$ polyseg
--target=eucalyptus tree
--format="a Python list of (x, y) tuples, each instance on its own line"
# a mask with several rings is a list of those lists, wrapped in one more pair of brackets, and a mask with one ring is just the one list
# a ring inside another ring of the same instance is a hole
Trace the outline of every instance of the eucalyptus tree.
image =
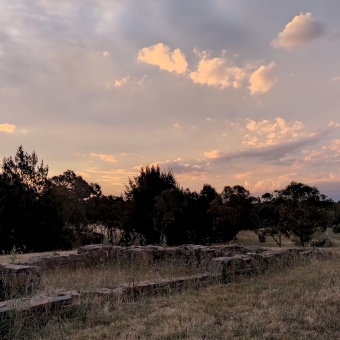
[(325, 195), (320, 193), (316, 187), (312, 187), (302, 183), (291, 182), (287, 187), (280, 191), (277, 199), (280, 200), (279, 208), (280, 222), (296, 239), (295, 243), (299, 245), (304, 246), (311, 240), (315, 232), (324, 232), (333, 220), (329, 212), (334, 202)]

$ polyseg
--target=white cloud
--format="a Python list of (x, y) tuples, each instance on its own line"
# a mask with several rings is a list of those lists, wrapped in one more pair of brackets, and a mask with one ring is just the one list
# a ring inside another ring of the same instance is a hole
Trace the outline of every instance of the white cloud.
[(187, 69), (187, 65), (186, 56), (182, 53), (180, 49), (178, 48), (171, 52), (170, 47), (161, 43), (159, 43), (139, 50), (137, 60), (153, 65), (159, 66), (160, 69), (165, 70), (171, 72), (177, 72), (178, 74), (185, 73)]
[(126, 83), (130, 78), (129, 76), (125, 77), (120, 80), (116, 80), (114, 83), (115, 88), (116, 87), (120, 87)]
[(339, 153), (340, 153), (340, 139), (335, 139), (337, 140), (334, 140), (331, 142), (330, 149)]
[(273, 70), (275, 66), (275, 62), (272, 62), (271, 64), (265, 65), (260, 66), (255, 72), (253, 72), (249, 79), (249, 88), (251, 95), (268, 92), (275, 84), (277, 82), (277, 78)]
[(115, 80), (112, 82), (105, 82), (105, 87), (108, 89), (114, 86), (115, 87), (120, 87), (124, 85), (129, 79), (130, 81), (130, 77), (129, 75), (125, 77), (123, 77), (123, 78), (119, 80)]
[(305, 132), (303, 130), (304, 126), (301, 121), (294, 121), (288, 124), (283, 118), (277, 117), (274, 121), (266, 120), (257, 121), (249, 119), (246, 127), (249, 133), (244, 136), (244, 140), (242, 144), (251, 146), (255, 147), (259, 147), (271, 145), (275, 145), (284, 141), (291, 140), (295, 140), (296, 138), (304, 136)]
[(309, 145), (313, 145), (318, 143), (334, 130), (327, 128), (307, 135), (301, 134), (298, 138), (292, 139), (280, 139), (279, 143), (269, 144), (258, 144), (259, 139), (255, 144), (250, 143), (251, 148), (244, 149), (228, 152), (222, 152), (218, 150), (214, 150), (204, 153), (205, 156), (222, 162), (229, 162), (235, 159), (248, 158), (259, 158), (263, 160), (275, 161), (279, 161), (279, 164), (291, 164), (295, 159), (286, 158), (286, 155), (294, 152)]
[(335, 128), (339, 128), (340, 127), (340, 123), (337, 123), (333, 121), (329, 121), (331, 122), (327, 125), (330, 127)]
[(224, 153), (219, 151), (220, 150), (213, 150), (209, 152), (205, 152), (204, 155), (205, 156), (209, 158), (220, 158), (224, 156), (225, 155)]
[(222, 89), (231, 86), (235, 88), (239, 88), (243, 80), (249, 76), (249, 66), (245, 66), (244, 68), (240, 68), (234, 65), (227, 65), (227, 58), (215, 58), (209, 59), (207, 54), (208, 53), (204, 52), (198, 55), (202, 56), (199, 62), (196, 71), (189, 74), (189, 78), (193, 80), (194, 83), (204, 84), (210, 86), (214, 86), (218, 87)]
[(6, 123), (4, 124), (0, 124), (0, 131), (3, 132), (10, 133), (14, 133), (16, 131), (17, 127), (15, 125)]
[(115, 160), (114, 156), (107, 154), (101, 154), (91, 153), (90, 155), (95, 157), (99, 157), (100, 159), (105, 161), (108, 162), (116, 162), (116, 158)]
[(110, 53), (106, 51), (102, 53), (104, 57), (106, 57), (110, 56)]
[(16, 126), (12, 124), (4, 123), (5, 124), (0, 124), (0, 132), (11, 133), (19, 132), (22, 133), (26, 133), (27, 131), (28, 130), (24, 129), (19, 130)]
[(289, 50), (295, 47), (309, 42), (314, 39), (318, 38), (325, 33), (325, 25), (312, 17), (312, 13), (308, 12), (305, 14), (301, 13), (301, 14), (294, 17), (292, 21), (287, 24), (282, 32), (278, 34), (277, 38), (272, 41), (271, 44), (274, 48), (284, 48)]
[(336, 81), (340, 81), (340, 76), (336, 77), (334, 77), (333, 80)]

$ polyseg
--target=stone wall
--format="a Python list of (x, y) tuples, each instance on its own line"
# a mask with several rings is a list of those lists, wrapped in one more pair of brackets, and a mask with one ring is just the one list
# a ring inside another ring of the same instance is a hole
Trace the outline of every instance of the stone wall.
[(173, 247), (165, 248), (157, 246), (138, 246), (124, 247), (100, 244), (98, 245), (90, 245), (79, 248), (76, 254), (66, 255), (62, 256), (56, 253), (52, 255), (39, 256), (35, 256), (29, 259), (24, 265), (35, 266), (43, 268), (55, 268), (65, 266), (70, 266), (87, 265), (109, 260), (128, 261), (139, 263), (151, 263), (156, 261), (169, 260), (184, 261), (202, 267), (206, 266), (212, 258), (232, 256), (236, 254), (256, 253), (260, 253), (265, 250), (256, 246), (245, 247), (238, 245), (210, 246), (212, 247), (196, 245), (188, 245), (177, 247)]
[(0, 264), (0, 299), (2, 299), (17, 293), (27, 293), (40, 284), (41, 268), (34, 266), (30, 266), (10, 264)]
[[(132, 247), (126, 248), (107, 246), (87, 246), (79, 249), (80, 254), (92, 258), (99, 258), (105, 254), (109, 257), (129, 256), (130, 260), (145, 255), (147, 260), (153, 261), (161, 259), (170, 258), (176, 254), (190, 261), (200, 259), (202, 264), (203, 254), (213, 257), (209, 260), (206, 272), (196, 275), (167, 279), (161, 279), (130, 283), (124, 283), (116, 286), (99, 288), (93, 291), (61, 291), (57, 296), (49, 297), (41, 295), (32, 297), (28, 299), (16, 299), (8, 301), (0, 302), (0, 316), (21, 311), (31, 311), (35, 313), (44, 312), (65, 312), (79, 305), (81, 297), (94, 298), (116, 299), (135, 298), (144, 294), (150, 295), (159, 293), (170, 288), (182, 288), (186, 286), (199, 285), (203, 283), (216, 282), (216, 279), (225, 283), (231, 280), (236, 276), (260, 273), (269, 268), (283, 265), (292, 266), (302, 260), (317, 257), (330, 257), (333, 253), (315, 248), (295, 248), (289, 249), (267, 250), (256, 247), (244, 247), (237, 245), (230, 246), (212, 247), (188, 246), (166, 249), (155, 247)], [(164, 251), (169, 249), (173, 251)]]

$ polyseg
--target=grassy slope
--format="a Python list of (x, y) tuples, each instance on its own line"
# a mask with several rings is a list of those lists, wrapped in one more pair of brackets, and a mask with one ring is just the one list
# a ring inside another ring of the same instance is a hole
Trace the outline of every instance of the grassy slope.
[(327, 235), (331, 238), (336, 239), (334, 240), (339, 240), (340, 242), (340, 234), (334, 233), (331, 228), (328, 228), (327, 231)]
[(216, 284), (207, 288), (195, 289), (154, 297), (145, 298), (135, 302), (113, 304), (109, 301), (94, 305), (91, 309), (84, 307), (71, 319), (66, 319), (58, 323), (54, 321), (40, 330), (35, 329), (29, 338), (38, 339), (68, 339), (72, 340), (101, 339), (214, 339), (340, 339), (340, 326), (338, 317), (340, 312), (340, 258), (333, 258), (324, 260), (314, 260), (309, 264), (282, 270), (273, 270), (262, 275), (244, 278), (227, 285)]
[[(274, 240), (270, 237), (266, 237), (266, 242), (264, 243), (259, 242), (258, 236), (252, 231), (246, 230), (242, 231), (240, 231), (237, 235), (237, 242), (244, 244), (246, 246), (253, 245), (257, 245), (261, 247), (278, 247)], [(293, 247), (294, 245), (290, 240), (284, 237), (282, 237), (282, 246), (285, 247)]]

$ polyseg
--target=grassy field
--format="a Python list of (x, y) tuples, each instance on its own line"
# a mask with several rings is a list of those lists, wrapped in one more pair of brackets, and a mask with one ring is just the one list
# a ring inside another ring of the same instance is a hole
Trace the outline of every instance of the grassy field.
[[(265, 243), (261, 243), (258, 238), (258, 237), (253, 231), (247, 230), (243, 230), (238, 233), (236, 242), (244, 244), (245, 246), (256, 245), (260, 247), (270, 247), (270, 248), (274, 247), (278, 247), (278, 246), (274, 240), (270, 237), (266, 237), (266, 241)], [(291, 240), (288, 239), (284, 237), (282, 237), (282, 247), (294, 247), (294, 245)]]
[(318, 260), (288, 268), (277, 268), (257, 276), (240, 278), (236, 281), (226, 285), (216, 284), (200, 289), (192, 288), (179, 292), (170, 292), (154, 297), (146, 297), (131, 302), (91, 301), (91, 306), (85, 301), (72, 316), (62, 319), (48, 317), (45, 324), (38, 324), (37, 320), (31, 319), (24, 329), (22, 319), (15, 322), (8, 339), (45, 339), (49, 340), (64, 339), (76, 340), (95, 339), (165, 339), (169, 340), (182, 339), (302, 339), (340, 339), (339, 315), (340, 311), (340, 260), (338, 256), (334, 258)]
[[(308, 263), (300, 263), (289, 268), (272, 268), (267, 272), (258, 276), (238, 278), (235, 282), (224, 284), (216, 282), (205, 288), (189, 287), (183, 291), (172, 290), (154, 297), (144, 297), (136, 301), (116, 301), (85, 297), (81, 297), (81, 305), (74, 313), (65, 317), (47, 315), (41, 320), (23, 315), (15, 315), (11, 322), (10, 332), (2, 339), (45, 339), (49, 340), (64, 339), (76, 340), (95, 339), (163, 339), (167, 340), (184, 339), (302, 339), (340, 339), (340, 324), (338, 320), (340, 311), (340, 250), (332, 248), (336, 257), (325, 259), (315, 259)], [(45, 293), (53, 294), (60, 289), (68, 289), (91, 290), (126, 282), (131, 284), (148, 279), (165, 278), (194, 274), (198, 272), (198, 268), (186, 266), (182, 263), (172, 263), (133, 265), (108, 262), (85, 268), (71, 269), (46, 270), (42, 277), (42, 289)], [(249, 231), (242, 231), (238, 236), (237, 242), (247, 245), (258, 245), (262, 247), (278, 247), (269, 237), (266, 243), (260, 243), (256, 235)], [(283, 247), (293, 247), (290, 240), (283, 239)]]

